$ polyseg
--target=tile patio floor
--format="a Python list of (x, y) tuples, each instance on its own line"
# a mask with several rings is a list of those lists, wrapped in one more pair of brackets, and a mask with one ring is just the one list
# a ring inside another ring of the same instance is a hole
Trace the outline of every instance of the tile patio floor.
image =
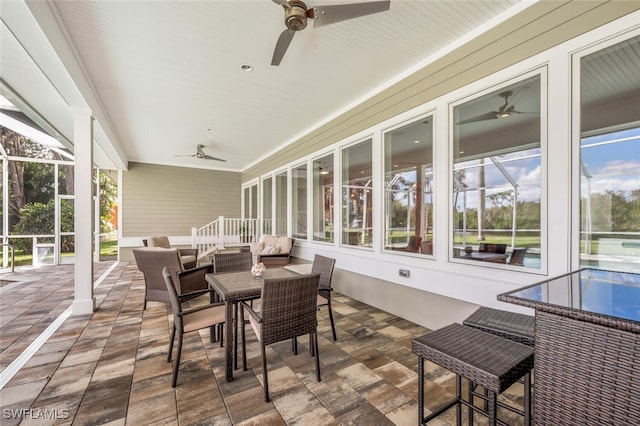
[[(144, 280), (133, 263), (100, 262), (93, 268), (97, 278), (113, 267), (94, 291), (98, 308), (93, 315), (70, 316), (0, 391), (0, 425), (103, 425), (196, 425), (413, 425), (417, 424), (417, 358), (411, 351), (411, 340), (429, 331), (410, 322), (337, 293), (332, 298), (339, 341), (333, 342), (326, 309), (318, 312), (322, 382), (315, 382), (314, 363), (306, 350), (307, 338), (299, 338), (299, 355), (293, 355), (289, 341), (273, 345), (268, 348), (268, 363), (272, 403), (264, 403), (259, 349), (252, 331), (247, 330), (249, 371), (236, 370), (231, 384), (224, 381), (224, 349), (210, 342), (208, 331), (186, 334), (177, 388), (171, 388), (171, 364), (165, 361), (172, 316), (164, 303), (150, 302), (143, 311)], [(1, 280), (21, 280), (0, 286), (0, 369), (4, 370), (44, 330), (71, 305), (73, 290), (73, 265), (24, 270), (0, 275)], [(454, 375), (427, 361), (425, 389), (431, 409), (454, 394)], [(522, 387), (515, 385), (504, 394), (511, 401), (521, 402)], [(454, 409), (431, 424), (455, 425)], [(522, 424), (520, 419), (504, 416), (512, 424)], [(486, 423), (476, 416), (479, 425)]]

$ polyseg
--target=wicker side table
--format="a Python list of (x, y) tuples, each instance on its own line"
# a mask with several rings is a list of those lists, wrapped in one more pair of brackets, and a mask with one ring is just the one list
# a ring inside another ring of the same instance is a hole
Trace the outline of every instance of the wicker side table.
[[(419, 357), (418, 370), (419, 387), (418, 404), (419, 425), (424, 425), (455, 405), (459, 425), (461, 421), (461, 411), (462, 405), (487, 416), (491, 425), (497, 425), (497, 396), (521, 378), (525, 377), (523, 414), (526, 426), (531, 424), (530, 386), (530, 374), (533, 367), (533, 348), (477, 329), (457, 324), (452, 324), (412, 340), (413, 352)], [(424, 414), (424, 359), (433, 362), (455, 373), (456, 377), (456, 397), (432, 411), (426, 418)], [(488, 410), (482, 410), (462, 398), (462, 377), (488, 390)]]
[(473, 313), (463, 321), (463, 324), (469, 326), (530, 346), (534, 346), (535, 317), (523, 314), (517, 313), (485, 307), (480, 307)]

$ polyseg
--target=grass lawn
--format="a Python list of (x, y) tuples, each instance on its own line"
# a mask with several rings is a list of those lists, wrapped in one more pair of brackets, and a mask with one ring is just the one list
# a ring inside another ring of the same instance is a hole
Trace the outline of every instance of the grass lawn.
[[(100, 259), (103, 260), (106, 258), (108, 258), (117, 256), (118, 248), (118, 244), (117, 240), (109, 240), (107, 241), (102, 241), (100, 244)], [(15, 254), (15, 266), (23, 266), (32, 265), (33, 256), (31, 252), (27, 253), (18, 250)], [(75, 255), (74, 253), (63, 253), (62, 257)]]

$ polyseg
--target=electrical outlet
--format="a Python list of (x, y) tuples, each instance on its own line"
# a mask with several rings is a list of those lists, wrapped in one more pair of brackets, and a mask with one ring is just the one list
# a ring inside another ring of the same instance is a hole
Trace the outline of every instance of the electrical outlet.
[(410, 277), (410, 271), (406, 269), (399, 269), (399, 275), (406, 278)]

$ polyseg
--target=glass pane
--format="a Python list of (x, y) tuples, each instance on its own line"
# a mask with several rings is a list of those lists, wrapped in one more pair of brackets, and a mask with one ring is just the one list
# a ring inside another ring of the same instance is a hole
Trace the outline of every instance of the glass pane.
[(292, 187), (292, 237), (300, 239), (307, 239), (307, 164), (292, 169), (292, 179), (291, 183)]
[(581, 97), (580, 204), (580, 265), (612, 270), (637, 271), (637, 260), (640, 255), (640, 163), (640, 81), (637, 77), (637, 71), (640, 67), (640, 37), (635, 37), (581, 58)]
[(313, 161), (313, 239), (317, 241), (334, 242), (334, 235), (333, 183), (334, 178), (333, 153), (322, 158)]
[(250, 188), (248, 187), (243, 189), (243, 198), (244, 202), (243, 215), (244, 218), (251, 218), (250, 214), (251, 212), (250, 208), (251, 204), (250, 199)]
[(58, 165), (58, 193), (61, 195), (74, 195), (74, 167), (71, 165)]
[(433, 196), (433, 118), (429, 117), (384, 134), (385, 201), (385, 249), (428, 255), (433, 255)]
[(262, 192), (263, 216), (263, 234), (271, 235), (272, 233), (272, 178), (263, 179)]
[(287, 171), (279, 174), (275, 176), (276, 190), (276, 200), (275, 204), (276, 212), (275, 219), (276, 217), (276, 235), (287, 235)]
[(342, 244), (368, 247), (372, 247), (372, 141), (369, 140), (342, 150)]
[(258, 184), (251, 186), (250, 209), (250, 217), (253, 218), (258, 218)]
[[(453, 187), (453, 257), (468, 260), (510, 264), (518, 267), (541, 268), (541, 244), (541, 151), (540, 147), (541, 123), (540, 111), (541, 81), (538, 75), (472, 100), (454, 108)], [(524, 251), (524, 259), (519, 257)]]

